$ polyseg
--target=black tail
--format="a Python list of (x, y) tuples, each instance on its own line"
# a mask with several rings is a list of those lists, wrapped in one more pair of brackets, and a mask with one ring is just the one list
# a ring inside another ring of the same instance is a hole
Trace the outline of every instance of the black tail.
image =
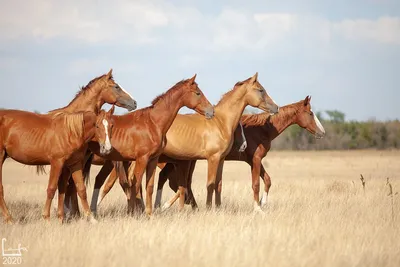
[(88, 185), (90, 181), (90, 171), (92, 163), (92, 162), (94, 155), (93, 153), (90, 153), (89, 157), (85, 163), (83, 170), (83, 173), (85, 184)]

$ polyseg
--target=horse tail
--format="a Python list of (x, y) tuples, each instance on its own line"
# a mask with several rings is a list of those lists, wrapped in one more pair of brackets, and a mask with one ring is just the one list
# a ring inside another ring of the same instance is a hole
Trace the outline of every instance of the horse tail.
[(36, 168), (37, 175), (43, 174), (47, 174), (45, 168), (45, 166), (43, 165), (37, 165)]
[(120, 161), (116, 161), (115, 160), (114, 165), (116, 172), (116, 178), (119, 179), (121, 184), (128, 184), (128, 180), (126, 170), (125, 172), (124, 162)]
[(93, 157), (94, 159), (94, 154), (92, 153), (90, 153), (89, 157), (85, 163), (83, 170), (83, 174), (84, 180), (86, 185), (88, 185), (90, 181), (90, 171), (92, 163)]

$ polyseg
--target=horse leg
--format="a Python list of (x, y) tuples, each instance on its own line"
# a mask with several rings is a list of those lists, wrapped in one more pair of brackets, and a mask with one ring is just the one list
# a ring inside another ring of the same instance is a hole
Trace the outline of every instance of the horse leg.
[[(152, 198), (154, 186), (154, 181), (155, 173), (157, 166), (158, 160), (158, 156), (149, 161), (146, 168), (146, 206), (145, 210), (147, 215), (150, 216), (152, 215)], [(142, 196), (142, 191), (141, 194)]]
[(192, 161), (191, 162), (188, 176), (187, 187), (188, 199), (187, 203), (190, 204), (191, 204), (192, 210), (194, 210), (198, 209), (198, 206), (194, 197), (191, 186), (192, 184), (193, 173), (195, 168), (196, 162), (198, 161), (194, 160)]
[(107, 177), (112, 171), (114, 167), (111, 161), (106, 161), (106, 162), (102, 167), (100, 171), (97, 175), (95, 179), (95, 183), (92, 196), (90, 207), (91, 211), (96, 215), (97, 211), (97, 207), (99, 203), (100, 204), (102, 197), (99, 202), (99, 194), (101, 186), (103, 185)]
[(66, 191), (70, 193), (70, 215), (73, 217), (80, 217), (80, 214), (78, 200), (78, 196), (75, 183), (73, 179), (69, 179), (69, 183)]
[(81, 200), (82, 207), (84, 211), (85, 217), (92, 223), (96, 223), (97, 221), (93, 216), (90, 210), (89, 205), (87, 200), (86, 185), (85, 187), (84, 181), (81, 162), (74, 166), (72, 173), (73, 180), (74, 180), (77, 191), (78, 194)]
[(261, 208), (259, 203), (260, 180), (260, 172), (261, 162), (261, 158), (257, 156), (253, 156), (251, 167), (252, 177), (253, 200), (254, 213), (255, 212), (261, 212)]
[(185, 202), (185, 198), (186, 190), (188, 182), (189, 174), (191, 163), (191, 161), (180, 161), (179, 165), (179, 171), (177, 172), (178, 176), (178, 182), (179, 188), (178, 186), (179, 198), (179, 211), (183, 210)]
[[(119, 183), (127, 198), (128, 199), (132, 198), (131, 197), (131, 192), (130, 188), (131, 184), (129, 179), (128, 178), (130, 174), (132, 178), (134, 174), (133, 169), (134, 171), (134, 165), (130, 164), (133, 162), (129, 161), (125, 161), (127, 162), (123, 162), (123, 167), (124, 168), (120, 169), (115, 168), (115, 175), (118, 177)], [(142, 199), (142, 203), (141, 203), (144, 210), (144, 206), (143, 197)], [(142, 187), (140, 193), (142, 196)]]
[(1, 150), (0, 153), (0, 208), (2, 212), (4, 218), (4, 222), (9, 224), (13, 223), (13, 220), (6, 205), (4, 197), (4, 191), (2, 181), (2, 170), (3, 164), (6, 158), (6, 154), (4, 150)]
[(52, 161), (51, 163), (51, 167), (49, 180), (47, 190), (47, 197), (45, 205), (43, 211), (42, 215), (45, 220), (49, 220), (50, 216), (50, 213), (51, 203), (53, 199), (58, 186), (58, 182), (61, 174), (64, 162), (65, 161), (59, 160), (57, 161)]
[(137, 209), (138, 208), (139, 208), (138, 202), (141, 202), (142, 198), (141, 199), (140, 189), (142, 182), (143, 175), (147, 166), (148, 161), (149, 157), (147, 155), (136, 159), (136, 163), (133, 171), (133, 175), (129, 175), (128, 179), (130, 180), (131, 188), (131, 197), (128, 201), (128, 213), (133, 214), (134, 214)]
[(261, 177), (264, 181), (264, 192), (261, 201), (261, 207), (266, 207), (270, 188), (271, 186), (271, 179), (267, 172), (265, 170), (261, 162), (260, 167), (260, 175)]
[(57, 215), (61, 223), (63, 223), (65, 218), (65, 212), (64, 210), (65, 206), (64, 201), (65, 203), (65, 194), (67, 190), (68, 180), (70, 178), (70, 174), (69, 170), (64, 167), (62, 171), (61, 175), (58, 182), (58, 202)]
[(109, 176), (106, 180), (103, 189), (100, 194), (100, 198), (98, 201), (97, 205), (98, 205), (102, 202), (105, 197), (110, 191), (118, 177), (116, 172), (115, 167), (111, 172)]
[[(171, 186), (171, 174), (174, 172), (175, 168), (173, 164), (171, 163), (167, 163), (161, 171), (159, 175), (157, 190), (157, 191), (154, 208), (156, 208), (154, 209), (160, 208), (161, 204), (162, 194), (163, 187), (165, 183), (169, 178), (170, 180), (170, 188)], [(176, 189), (173, 191), (176, 192), (177, 187), (176, 185)]]
[(207, 209), (211, 209), (212, 205), (212, 199), (216, 184), (216, 177), (220, 161), (220, 157), (217, 155), (215, 155), (207, 159), (208, 163), (208, 167), (207, 184), (207, 192), (206, 207)]
[(224, 160), (221, 160), (218, 166), (216, 180), (215, 194), (215, 203), (217, 208), (219, 208), (221, 206), (221, 202), (222, 184), (222, 177)]

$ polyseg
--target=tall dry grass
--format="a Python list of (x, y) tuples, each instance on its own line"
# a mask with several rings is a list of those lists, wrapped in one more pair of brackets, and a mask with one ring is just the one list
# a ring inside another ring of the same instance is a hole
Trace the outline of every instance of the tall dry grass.
[[(205, 187), (206, 163), (198, 162), (194, 177), (194, 191), (201, 211), (193, 213), (188, 206), (180, 215), (174, 208), (163, 214), (155, 214), (152, 219), (135, 219), (125, 216), (125, 199), (117, 184), (99, 208), (99, 223), (95, 226), (83, 221), (59, 225), (54, 212), (51, 224), (44, 223), (40, 216), (45, 197), (47, 177), (36, 176), (33, 168), (21, 166), (14, 162), (6, 162), (4, 169), (4, 180), (6, 200), (12, 213), (20, 222), (14, 226), (0, 225), (0, 237), (6, 237), (10, 245), (21, 243), (29, 248), (23, 258), (25, 266), (226, 266), (400, 266), (400, 195), (394, 195), (393, 222), (391, 201), (386, 183), (389, 176), (394, 193), (400, 190), (400, 151), (362, 151), (358, 152), (272, 152), (264, 162), (273, 181), (268, 208), (263, 215), (253, 213), (249, 166), (240, 162), (227, 162), (224, 169), (223, 188), (223, 207), (217, 211), (205, 212)], [(171, 191), (165, 186), (163, 201), (172, 195)], [(360, 173), (365, 179), (365, 195), (360, 180)], [(92, 171), (92, 179), (96, 172)]]

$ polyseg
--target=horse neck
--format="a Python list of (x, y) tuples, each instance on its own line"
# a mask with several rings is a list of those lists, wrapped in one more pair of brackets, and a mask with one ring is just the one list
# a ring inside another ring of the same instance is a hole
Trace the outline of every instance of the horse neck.
[(224, 129), (226, 133), (231, 136), (235, 130), (239, 123), (242, 114), (245, 108), (248, 104), (244, 97), (245, 93), (244, 89), (239, 88), (237, 89), (233, 89), (233, 91), (229, 93), (215, 106), (215, 117), (220, 120)]
[(102, 106), (105, 102), (101, 97), (102, 87), (101, 85), (93, 84), (91, 87), (86, 89), (85, 92), (80, 92), (74, 100), (67, 106), (63, 108), (56, 110), (58, 111), (73, 112), (77, 112), (90, 111), (95, 113), (98, 114)]
[(268, 135), (271, 139), (271, 141), (281, 134), (284, 130), (296, 122), (296, 117), (297, 109), (292, 106), (293, 105), (289, 105), (280, 108), (278, 113), (270, 116), (270, 120), (269, 120), (262, 126), (264, 130), (268, 132)]
[(96, 139), (95, 132), (95, 126), (93, 126), (95, 123), (97, 118), (95, 114), (91, 112), (89, 113), (85, 113), (83, 116), (83, 142), (86, 143), (90, 141), (94, 141), (97, 142), (98, 140)]
[(150, 115), (152, 120), (160, 127), (163, 134), (167, 134), (166, 133), (172, 124), (174, 120), (177, 115), (180, 108), (183, 107), (183, 100), (182, 102), (183, 92), (178, 88), (169, 91), (166, 96), (157, 101), (150, 110)]

